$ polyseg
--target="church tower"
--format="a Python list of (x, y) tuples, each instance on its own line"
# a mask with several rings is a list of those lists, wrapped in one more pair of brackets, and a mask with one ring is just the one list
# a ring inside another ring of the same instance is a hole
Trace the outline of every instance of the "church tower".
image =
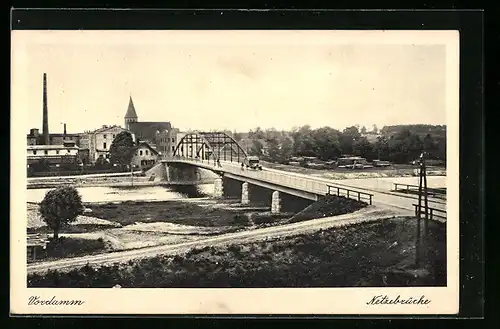
[(125, 120), (125, 129), (129, 130), (130, 129), (130, 125), (128, 124), (139, 121), (138, 120), (138, 119), (133, 102), (131, 96), (130, 97), (128, 108), (124, 118)]

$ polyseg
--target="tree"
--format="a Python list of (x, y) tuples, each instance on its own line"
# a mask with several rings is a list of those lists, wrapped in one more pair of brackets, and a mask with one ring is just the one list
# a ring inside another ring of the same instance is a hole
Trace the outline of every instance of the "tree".
[(353, 146), (353, 150), (355, 154), (360, 156), (369, 160), (373, 160), (376, 156), (373, 145), (370, 143), (366, 137), (361, 137), (360, 139), (355, 142)]
[(306, 156), (310, 156), (314, 155), (314, 139), (312, 135), (313, 132), (308, 124), (297, 129), (294, 129), (291, 135), (293, 142), (293, 152), (295, 155)]
[(236, 142), (240, 142), (242, 139), (242, 134), (235, 131), (234, 131), (232, 135), (233, 135), (233, 137)]
[(344, 155), (348, 154), (352, 154), (354, 152), (353, 148), (354, 144), (361, 136), (357, 127), (356, 126), (352, 126), (344, 129), (340, 137), (340, 144), (341, 150)]
[(133, 152), (134, 144), (131, 133), (127, 131), (123, 131), (118, 134), (114, 139), (110, 147), (110, 162), (113, 164), (118, 164), (122, 166), (126, 166), (130, 164), (133, 156)]
[(280, 162), (285, 163), (288, 161), (292, 154), (293, 149), (292, 151), (293, 144), (292, 140), (287, 137), (286, 137), (281, 144), (280, 155)]
[(39, 206), (40, 213), (43, 220), (54, 233), (54, 240), (58, 240), (59, 231), (62, 225), (65, 225), (76, 220), (77, 216), (83, 213), (83, 207), (81, 197), (76, 189), (70, 186), (64, 186), (48, 191)]
[(253, 140), (252, 143), (252, 145), (249, 151), (249, 155), (253, 155), (260, 156), (262, 155), (263, 145), (259, 140)]
[(374, 148), (374, 152), (378, 153), (377, 154), (377, 158), (380, 160), (384, 160), (382, 159), (388, 160), (390, 155), (390, 151), (389, 142), (387, 138), (383, 136), (378, 136)]
[(328, 127), (321, 127), (323, 128), (316, 129), (312, 132), (313, 140), (313, 148), (315, 155), (324, 160), (328, 160), (337, 158), (341, 155), (340, 144), (339, 137), (340, 139), (340, 132), (332, 128)]
[(265, 143), (266, 141), (267, 149), (267, 153), (268, 157), (271, 162), (278, 162), (280, 158), (280, 146), (279, 141), (276, 137), (272, 137), (270, 138), (266, 138)]
[(361, 134), (366, 134), (367, 132), (367, 128), (364, 126), (363, 125), (360, 131)]
[(374, 134), (378, 134), (378, 128), (376, 124), (373, 124), (372, 129), (372, 133)]

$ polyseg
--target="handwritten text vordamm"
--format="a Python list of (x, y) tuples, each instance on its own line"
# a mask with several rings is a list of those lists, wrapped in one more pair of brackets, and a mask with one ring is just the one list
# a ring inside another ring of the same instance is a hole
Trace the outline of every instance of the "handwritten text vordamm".
[(59, 300), (54, 296), (50, 299), (40, 299), (40, 296), (30, 296), (29, 298), (28, 305), (42, 306), (46, 305), (61, 306), (79, 306), (84, 304), (85, 302), (81, 300)]

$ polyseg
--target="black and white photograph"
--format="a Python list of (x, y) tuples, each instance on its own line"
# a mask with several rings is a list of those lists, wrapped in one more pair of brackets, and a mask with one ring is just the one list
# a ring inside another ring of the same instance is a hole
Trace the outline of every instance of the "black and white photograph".
[(458, 34), (450, 31), (12, 31), (12, 126), (17, 180), (12, 196), (15, 215), (11, 215), (16, 282), (19, 286), (19, 307), (37, 313), (91, 312), (257, 313), (261, 312), (350, 313), (454, 313), (458, 311)]

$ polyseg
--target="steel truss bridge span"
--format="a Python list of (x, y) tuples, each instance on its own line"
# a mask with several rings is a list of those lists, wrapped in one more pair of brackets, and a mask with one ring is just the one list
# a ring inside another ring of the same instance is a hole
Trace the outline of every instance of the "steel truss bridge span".
[(220, 161), (241, 162), (247, 157), (247, 152), (238, 144), (234, 138), (223, 132), (208, 132), (194, 131), (188, 133), (180, 139), (173, 153), (174, 157), (190, 158), (202, 161), (212, 162), (216, 163)]

